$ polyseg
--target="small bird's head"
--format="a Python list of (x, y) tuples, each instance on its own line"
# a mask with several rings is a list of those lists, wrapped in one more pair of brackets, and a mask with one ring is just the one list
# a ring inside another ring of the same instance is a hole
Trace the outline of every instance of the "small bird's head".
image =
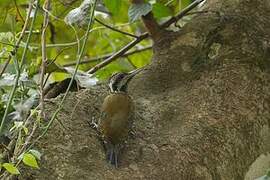
[(124, 72), (119, 72), (115, 73), (110, 77), (109, 82), (109, 87), (111, 92), (127, 92), (127, 87), (129, 82), (137, 73), (141, 71), (141, 69), (137, 69), (128, 73)]

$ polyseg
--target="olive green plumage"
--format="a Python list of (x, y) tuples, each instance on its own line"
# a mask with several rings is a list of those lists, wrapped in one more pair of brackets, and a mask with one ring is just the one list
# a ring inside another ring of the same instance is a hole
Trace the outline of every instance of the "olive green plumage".
[(127, 87), (128, 83), (134, 75), (138, 73), (141, 70), (137, 70), (129, 73), (117, 73), (112, 76), (109, 81), (109, 85), (111, 93), (105, 98), (101, 107), (101, 116), (98, 125), (98, 129), (101, 135), (105, 145), (107, 158), (108, 162), (118, 168), (118, 160), (119, 152), (123, 143), (127, 140), (132, 124), (132, 120), (134, 108), (133, 102), (131, 98), (127, 92)]

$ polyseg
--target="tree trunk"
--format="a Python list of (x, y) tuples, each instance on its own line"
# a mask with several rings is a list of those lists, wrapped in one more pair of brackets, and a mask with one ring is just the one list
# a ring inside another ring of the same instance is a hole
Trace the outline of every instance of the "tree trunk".
[[(56, 122), (46, 136), (37, 146), (44, 154), (41, 164), (42, 168), (38, 171), (25, 171), (25, 175), (20, 178), (45, 179), (147, 179), (220, 180), (230, 180), (253, 179), (263, 173), (252, 169), (255, 173), (247, 173), (254, 162), (260, 157), (269, 163), (270, 141), (270, 6), (270, 0), (208, 0), (202, 9), (207, 12), (199, 14), (187, 24), (179, 32), (166, 32), (154, 46), (154, 56), (151, 64), (130, 82), (129, 91), (136, 104), (136, 116), (134, 122), (135, 138), (129, 140), (120, 160), (120, 167), (116, 170), (106, 163), (102, 146), (97, 139), (95, 131), (88, 126), (87, 121), (100, 116), (98, 110), (108, 90), (102, 85), (89, 90), (78, 93), (71, 93), (58, 119), (62, 122), (63, 126)], [(55, 103), (47, 104), (48, 112), (55, 110)], [(260, 161), (255, 168), (264, 163)]]

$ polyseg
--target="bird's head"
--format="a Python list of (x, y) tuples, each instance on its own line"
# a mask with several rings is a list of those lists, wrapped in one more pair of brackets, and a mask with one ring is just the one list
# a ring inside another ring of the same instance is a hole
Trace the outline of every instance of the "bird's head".
[(127, 73), (125, 72), (119, 72), (115, 73), (110, 77), (109, 82), (109, 87), (111, 92), (127, 92), (127, 87), (129, 82), (135, 75), (141, 71), (141, 69), (137, 69), (135, 70)]

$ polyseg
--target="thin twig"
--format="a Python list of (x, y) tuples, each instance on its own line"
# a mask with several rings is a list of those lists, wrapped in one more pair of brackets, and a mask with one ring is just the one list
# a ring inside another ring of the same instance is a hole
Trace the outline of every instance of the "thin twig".
[[(65, 47), (76, 46), (77, 45), (77, 41), (75, 42), (64, 43), (52, 44), (46, 44), (46, 48), (52, 48), (61, 47)], [(40, 48), (39, 44), (34, 43), (30, 45), (31, 49), (36, 50), (40, 49)], [(107, 28), (105, 27), (103, 27), (99, 26), (101, 27), (96, 27), (91, 29), (91, 32), (100, 30), (105, 29)], [(14, 47), (16, 46), (13, 44), (2, 41), (0, 41), (0, 45), (1, 44), (9, 46)], [(130, 25), (130, 23), (124, 23), (126, 24), (121, 24), (114, 27), (117, 28), (125, 26)], [(79, 39), (82, 40), (84, 39), (84, 36), (83, 36)], [(24, 47), (23, 45), (19, 45), (19, 47)], [(25, 32), (28, 33), (28, 31)]]
[[(29, 144), (30, 144), (32, 138), (33, 138), (38, 126), (37, 127), (37, 123), (39, 122), (35, 121), (31, 132), (27, 137), (24, 143), (21, 148), (16, 150), (16, 152), (14, 149), (14, 152), (13, 159), (16, 160), (18, 159), (18, 156), (22, 154), (26, 149), (28, 145)], [(33, 118), (32, 117), (35, 113), (31, 113), (27, 119), (26, 120), (24, 124), (26, 126), (31, 122), (29, 121)], [(17, 168), (20, 163), (21, 163), (22, 159), (19, 159), (16, 163), (15, 167), (16, 166)], [(39, 107), (38, 105), (34, 110), (34, 112), (36, 112)]]
[[(96, 72), (98, 70), (104, 67), (112, 62), (123, 55), (124, 54), (130, 49), (137, 44), (148, 37), (149, 37), (149, 35), (148, 33), (144, 33), (124, 47), (114, 54), (106, 59), (89, 70), (87, 73), (92, 74)], [(162, 28), (166, 28), (183, 17), (189, 12), (192, 10), (202, 2), (205, 0), (196, 0), (187, 7), (181, 11), (181, 12), (164, 23), (159, 26)]]
[[(18, 149), (14, 155), (14, 157), (17, 157), (25, 151), (26, 147), (30, 144), (31, 140), (34, 135), (36, 131), (38, 126), (37, 127), (37, 122), (34, 122), (34, 123), (31, 133), (27, 137), (24, 143), (20, 149)], [(19, 161), (16, 163), (18, 164), (21, 162)]]
[(0, 147), (2, 147), (7, 151), (9, 151), (7, 152), (11, 154), (12, 153), (8, 146), (7, 147), (4, 143), (0, 143)]
[[(19, 47), (23, 37), (26, 32), (26, 29), (29, 21), (30, 15), (30, 13), (29, 13), (24, 22), (24, 25), (21, 32), (17, 42), (16, 45), (14, 45), (7, 43), (5, 45), (12, 45), (14, 48), (13, 52), (17, 51), (18, 47)], [(11, 60), (12, 55), (9, 55), (8, 59), (7, 60), (4, 65), (3, 69), (1, 70), (0, 77), (0, 79), (8, 66)], [(29, 5), (29, 12), (33, 11), (32, 10), (32, 6)], [(15, 3), (16, 5), (16, 0)], [(2, 43), (4, 44), (4, 42)]]
[(17, 4), (16, 0), (14, 0), (14, 4), (16, 9), (16, 13), (20, 18), (23, 22), (24, 24), (25, 22), (26, 21), (22, 18), (24, 17), (22, 16)]
[(93, 4), (91, 12), (90, 19), (88, 23), (87, 29), (84, 41), (83, 42), (80, 53), (78, 57), (77, 63), (75, 69), (75, 70), (72, 77), (68, 87), (65, 94), (60, 103), (59, 107), (53, 115), (47, 126), (45, 130), (41, 135), (40, 137), (44, 136), (47, 132), (54, 120), (55, 119), (62, 108), (64, 102), (71, 87), (74, 80), (79, 67), (79, 65), (85, 50), (87, 40), (88, 40), (90, 30), (91, 30), (92, 25), (94, 21), (94, 13), (97, 2), (97, 0), (95, 0)]
[(95, 22), (96, 21), (100, 24), (112, 30), (120, 33), (134, 38), (138, 38), (138, 36), (132, 34), (127, 32), (122, 31), (118, 29), (116, 29), (116, 28), (106, 24), (99, 20), (100, 19), (95, 18)]
[[(27, 37), (26, 43), (22, 54), (20, 65), (16, 67), (18, 69), (16, 69), (17, 71), (14, 85), (9, 95), (9, 99), (1, 122), (0, 130), (0, 134), (3, 132), (6, 119), (7, 116), (14, 97), (15, 92), (17, 88), (20, 76), (20, 71), (22, 68), (25, 62), (25, 59), (27, 52), (30, 40), (32, 33), (31, 33), (33, 29), (35, 20), (36, 18), (37, 10), (36, 8), (34, 12), (34, 16), (32, 19), (30, 27), (30, 32)], [(25, 25), (23, 28), (23, 30), (18, 40), (15, 45), (14, 52), (14, 61), (15, 59), (17, 66), (18, 64), (16, 56), (17, 48), (15, 47), (18, 47), (21, 41), (21, 40), (25, 33), (26, 27), (30, 18), (30, 15), (32, 10), (31, 6), (32, 2), (30, 3), (29, 4), (29, 8), (28, 15), (25, 21)], [(36, 3), (39, 3), (39, 0), (37, 0)]]
[[(27, 146), (30, 142), (32, 138), (33, 137), (35, 132), (37, 128), (37, 123), (35, 120), (34, 125), (30, 134), (26, 139), (25, 142), (20, 149), (19, 149), (15, 152), (14, 153), (14, 159), (15, 159), (22, 153), (23, 153)], [(24, 123), (24, 126), (27, 126), (33, 118), (33, 116), (37, 114), (37, 112), (36, 114), (38, 107), (39, 109), (39, 104), (38, 106), (34, 108), (33, 112), (31, 113), (30, 114), (27, 118)], [(19, 163), (21, 162), (17, 162), (17, 166)]]
[[(91, 63), (101, 61), (110, 57), (114, 54), (112, 53), (104, 55), (97, 57), (91, 58), (86, 60), (82, 60), (80, 63), (80, 65), (83, 64)], [(121, 57), (126, 57), (132, 55), (136, 53), (139, 53), (147, 50), (152, 49), (152, 45), (151, 45), (149, 46), (148, 46), (141, 48), (133, 50), (134, 51), (129, 51), (122, 55)], [(63, 67), (67, 67), (76, 65), (76, 62), (72, 62), (68, 63), (64, 65), (63, 66)]]
[(88, 41), (89, 33), (92, 27), (94, 20), (94, 12), (96, 7), (97, 1), (98, 0), (94, 0), (93, 5), (91, 11), (90, 18), (88, 23), (87, 30), (85, 34), (85, 38), (83, 41), (80, 53), (79, 53), (76, 66), (70, 82), (65, 94), (60, 103), (57, 110), (55, 111), (47, 125), (45, 129), (40, 136), (36, 139), (34, 141), (28, 148), (29, 149), (35, 145), (45, 134), (46, 136), (46, 134), (59, 113), (63, 107), (63, 104), (66, 99), (68, 93), (71, 87), (74, 80), (79, 67), (80, 62), (84, 53), (87, 41)]
[[(62, 49), (61, 49), (59, 53), (55, 56), (53, 60), (49, 62), (50, 63), (46, 65), (49, 66), (54, 63), (57, 59), (65, 50), (70, 48), (71, 47), (66, 47)], [(79, 41), (78, 42), (79, 44)]]
[(0, 73), (0, 78), (1, 78), (9, 64), (11, 60), (11, 57), (13, 56), (9, 55), (8, 58), (5, 63), (3, 68), (2, 69)]
[[(0, 41), (0, 44), (7, 45), (5, 46), (10, 46), (14, 48), (19, 48), (20, 47), (24, 48), (26, 46), (24, 45), (20, 45), (16, 46), (15, 44), (7, 43), (9, 42)], [(29, 50), (30, 49), (32, 49), (36, 50), (40, 48), (36, 46), (35, 47), (31, 46), (30, 47), (30, 48), (29, 47), (28, 45)]]
[[(50, 44), (47, 44), (46, 47), (49, 48), (64, 47), (74, 46), (77, 45), (77, 41), (68, 43)], [(92, 28), (90, 32), (92, 32), (100, 30), (106, 29), (106, 27), (102, 27), (101, 26), (93, 28)], [(122, 24), (115, 26), (115, 28), (119, 28), (125, 26), (130, 25), (130, 23), (124, 23), (126, 24)], [(32, 45), (31, 43), (31, 48), (35, 49), (39, 49), (39, 45), (34, 43)], [(11, 44), (10, 44), (0, 41), (0, 43), (1, 43), (11, 46), (15, 46)], [(85, 37), (83, 36), (79, 39), (82, 41)]]
[(175, 16), (171, 18), (160, 26), (163, 28), (166, 28), (170, 26), (170, 25), (184, 17), (185, 15), (196, 7), (205, 0), (197, 0), (195, 1), (185, 8), (179, 13)]
[(87, 73), (92, 74), (101, 68), (107, 65), (123, 55), (130, 49), (140, 42), (144, 39), (148, 37), (149, 36), (148, 33), (145, 33), (143, 34), (136, 39), (131, 42), (124, 47), (120, 50), (105, 60), (95, 66), (88, 71)]
[[(45, 80), (43, 84), (43, 88), (45, 88), (45, 86), (47, 83), (51, 74), (52, 73), (48, 73), (48, 75), (47, 75)], [(44, 95), (45, 97), (46, 93), (44, 90)]]
[[(48, 11), (44, 11), (44, 17), (42, 30), (41, 39), (42, 57), (42, 61), (40, 75), (40, 98), (41, 116), (43, 118), (45, 118), (45, 114), (44, 109), (45, 109), (44, 100), (44, 89), (43, 87), (46, 69), (47, 60), (46, 43), (46, 31), (48, 26), (49, 20), (49, 18)], [(43, 9), (49, 9), (50, 5), (50, 0), (45, 0), (43, 7)]]

